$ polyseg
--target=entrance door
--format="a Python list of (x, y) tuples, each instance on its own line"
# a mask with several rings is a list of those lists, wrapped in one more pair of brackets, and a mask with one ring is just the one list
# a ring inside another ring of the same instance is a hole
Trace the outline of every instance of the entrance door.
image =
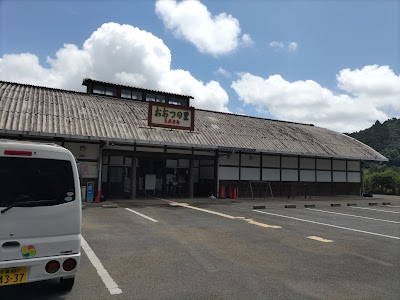
[(120, 166), (110, 166), (109, 169), (110, 174), (109, 175), (109, 190), (110, 196), (123, 196), (124, 194), (124, 180), (126, 173), (126, 167)]

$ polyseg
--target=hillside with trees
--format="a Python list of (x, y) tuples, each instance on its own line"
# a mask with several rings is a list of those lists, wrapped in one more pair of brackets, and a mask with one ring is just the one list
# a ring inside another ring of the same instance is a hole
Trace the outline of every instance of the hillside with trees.
[(366, 191), (374, 193), (395, 194), (400, 195), (400, 119), (393, 118), (382, 123), (378, 121), (371, 127), (362, 131), (346, 134), (350, 136), (373, 148), (389, 159), (389, 162), (379, 163), (369, 162), (365, 164), (364, 175), (364, 182)]

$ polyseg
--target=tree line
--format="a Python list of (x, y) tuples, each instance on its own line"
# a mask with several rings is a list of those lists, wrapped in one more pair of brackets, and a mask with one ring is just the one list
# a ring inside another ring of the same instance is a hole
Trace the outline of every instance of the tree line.
[(360, 141), (376, 150), (390, 160), (383, 163), (366, 162), (364, 166), (364, 187), (366, 192), (375, 193), (400, 195), (400, 119), (393, 118), (382, 123), (378, 121), (371, 127), (362, 131), (346, 134)]

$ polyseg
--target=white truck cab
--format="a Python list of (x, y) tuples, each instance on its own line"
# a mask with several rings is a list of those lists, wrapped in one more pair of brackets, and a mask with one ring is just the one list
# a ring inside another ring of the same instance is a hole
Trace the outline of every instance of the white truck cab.
[(60, 146), (53, 144), (45, 144), (5, 140), (0, 140), (0, 295), (2, 286), (59, 278), (61, 289), (71, 289), (80, 264), (81, 232), (81, 200), (79, 176), (75, 159), (71, 152)]

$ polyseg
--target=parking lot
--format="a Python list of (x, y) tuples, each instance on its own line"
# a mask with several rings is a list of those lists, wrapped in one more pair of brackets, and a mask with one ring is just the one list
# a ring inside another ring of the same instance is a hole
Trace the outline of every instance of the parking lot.
[[(104, 299), (400, 299), (400, 197), (390, 196), (376, 196), (372, 198), (344, 197), (325, 197), (286, 199), (227, 200), (211, 199), (152, 199), (131, 201), (127, 200), (115, 201), (119, 208), (103, 208), (97, 205), (87, 205), (83, 212), (83, 247), (81, 265), (73, 290), (68, 293), (60, 293), (57, 289), (57, 282), (45, 282), (3, 287), (0, 291), (2, 299)], [(288, 204), (297, 208), (284, 208)], [(316, 206), (306, 208), (306, 204)]]

